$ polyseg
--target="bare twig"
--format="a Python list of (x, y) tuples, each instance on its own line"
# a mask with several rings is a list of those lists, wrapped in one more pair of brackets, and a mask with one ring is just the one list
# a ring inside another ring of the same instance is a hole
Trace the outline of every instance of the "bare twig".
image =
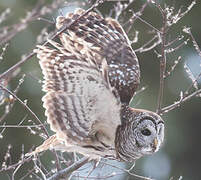
[(70, 166), (62, 170), (61, 170), (53, 175), (53, 176), (50, 177), (46, 180), (58, 180), (64, 177), (66, 177), (72, 173), (74, 171), (78, 169), (88, 162), (89, 162), (89, 158), (87, 157), (83, 157), (82, 159), (74, 163)]
[(161, 31), (159, 30), (150, 23), (141, 18), (139, 15), (135, 14), (132, 16), (135, 17), (137, 19), (138, 19), (144, 23), (148, 26), (155, 30), (156, 32), (161, 33)]
[[(140, 19), (140, 17), (147, 6), (149, 2), (148, 0), (147, 2), (143, 4), (143, 5), (139, 11), (135, 13), (133, 13), (132, 18), (131, 16), (128, 22), (127, 20), (126, 24), (125, 22), (123, 26), (127, 26), (128, 24), (128, 30), (127, 28), (126, 32), (129, 33), (132, 27), (132, 26), (136, 20), (136, 19)], [(143, 23), (148, 23), (146, 21)]]
[(16, 173), (22, 165), (23, 164), (19, 164), (17, 167), (16, 166), (12, 175), (12, 180), (15, 180), (15, 178), (14, 178)]
[(175, 69), (177, 65), (178, 65), (182, 58), (181, 57), (180, 55), (177, 59), (178, 60), (175, 60), (173, 65), (171, 66), (169, 71), (166, 72), (164, 79), (165, 79), (170, 76), (170, 75)]
[[(62, 28), (52, 35), (52, 37), (48, 38), (51, 40), (55, 38), (62, 33), (72, 26), (81, 18), (86, 15), (90, 12), (95, 8), (99, 6), (100, 4), (104, 2), (104, 1), (105, 0), (101, 1), (98, 0), (98, 1), (81, 15), (78, 17), (73, 21), (68, 24), (65, 24)], [(35, 54), (36, 53), (32, 52), (23, 59), (21, 60), (16, 64), (10, 68), (5, 72), (0, 75), (0, 79), (7, 77), (9, 75), (25, 62), (35, 55)], [(45, 45), (49, 42), (47, 41), (42, 45)]]
[(124, 11), (128, 9), (129, 6), (133, 3), (134, 3), (135, 0), (129, 0), (129, 2), (128, 3), (124, 3), (124, 4), (120, 2), (117, 2), (117, 4), (115, 4), (114, 8), (110, 10), (109, 17), (111, 17), (113, 12), (115, 12), (115, 19), (118, 20), (120, 16)]
[(89, 176), (91, 177), (86, 177), (78, 175), (73, 175), (73, 177), (82, 178), (85, 180), (89, 180), (87, 179), (91, 180), (89, 179), (96, 180), (100, 180), (105, 179), (103, 180), (107, 179), (112, 178), (112, 177), (124, 174), (124, 172), (120, 173), (113, 172), (111, 173), (110, 174), (99, 177), (95, 176), (97, 177), (94, 176), (94, 177)]
[(15, 103), (15, 101), (12, 101), (11, 103), (5, 106), (5, 109), (3, 115), (1, 115), (0, 119), (0, 123), (1, 122), (5, 119), (12, 109)]
[(42, 176), (44, 180), (46, 180), (46, 176), (42, 170), (37, 164), (37, 163), (36, 159), (33, 159), (34, 165), (37, 171), (38, 170)]
[[(78, 17), (73, 21), (67, 24), (63, 24), (65, 25), (55, 33), (53, 34), (51, 38), (48, 38), (51, 40), (55, 38), (62, 33), (72, 26), (80, 19), (85, 16), (90, 12), (97, 7), (102, 3), (104, 2), (104, 0), (100, 1), (102, 0), (97, 0), (96, 3), (95, 3), (81, 15)], [(48, 43), (48, 41), (46, 41), (43, 45), (49, 44)]]
[(0, 88), (3, 90), (4, 90), (11, 95), (16, 99), (19, 101), (17, 102), (19, 102), (30, 112), (39, 123), (40, 125), (41, 123), (42, 127), (43, 130), (47, 136), (48, 137), (49, 137), (48, 133), (45, 127), (37, 116), (24, 102), (20, 99), (12, 92), (8, 89), (0, 84)]
[(3, 55), (4, 56), (6, 51), (9, 44), (10, 43), (7, 43), (3, 46), (2, 51), (0, 54), (0, 63), (3, 59)]
[[(136, 52), (140, 52), (140, 53), (149, 51), (156, 47), (157, 46), (161, 43), (161, 39), (159, 34), (157, 33), (158, 34), (154, 36), (154, 37), (144, 44), (139, 48), (134, 51)], [(155, 41), (156, 38), (158, 40)], [(156, 41), (154, 43), (151, 42)]]
[(166, 70), (166, 53), (165, 49), (166, 43), (166, 35), (168, 30), (167, 23), (166, 14), (164, 10), (162, 9), (160, 5), (157, 5), (157, 6), (159, 9), (163, 18), (163, 23), (162, 30), (160, 34), (162, 42), (161, 43), (161, 51), (160, 68), (160, 84), (158, 97), (157, 108), (156, 112), (160, 114), (162, 102), (163, 100), (164, 83), (164, 79)]
[(14, 169), (21, 164), (25, 164), (23, 163), (28, 162), (32, 160), (32, 157), (27, 157), (29, 158), (23, 159), (17, 163), (15, 164), (9, 165), (8, 167), (0, 169), (0, 172), (7, 171)]
[(176, 42), (181, 40), (185, 37), (182, 35), (183, 36), (179, 36), (172, 40), (173, 41), (167, 42), (166, 47), (170, 46)]
[[(44, 124), (42, 124), (42, 123), (35, 113), (20, 99), (13, 93), (11, 91), (0, 84), (0, 89), (2, 89), (6, 91), (6, 92), (10, 94), (22, 104), (35, 118), (39, 123), (39, 125), (40, 123), (43, 130), (47, 137), (49, 137), (49, 135), (46, 128)], [(59, 171), (60, 167), (58, 157), (58, 156), (55, 150), (53, 150), (54, 155), (55, 154), (57, 168)]]
[(40, 12), (39, 10), (43, 4), (43, 1), (45, 0), (40, 0), (36, 5), (31, 12), (27, 13), (27, 16), (23, 19), (22, 19), (20, 23), (12, 25), (12, 26), (8, 28), (12, 30), (8, 31), (6, 31), (6, 33), (1, 35), (0, 38), (0, 45), (4, 44), (14, 37), (16, 34), (27, 28), (29, 22), (31, 22), (34, 18), (35, 20), (35, 16), (39, 15), (36, 13)]
[(200, 57), (201, 57), (201, 51), (198, 44), (197, 43), (192, 33), (190, 28), (188, 27), (184, 27), (183, 30), (185, 33), (189, 34), (192, 39), (193, 44), (195, 48), (195, 49)]
[[(179, 21), (185, 14), (189, 12), (190, 9), (194, 6), (195, 2), (192, 2), (191, 4), (185, 12), (181, 13), (181, 8), (175, 15), (172, 7), (165, 6), (164, 10), (160, 5), (160, 4), (155, 1), (153, 1), (155, 5), (159, 10), (163, 18), (163, 24), (162, 29), (160, 35), (162, 40), (161, 47), (160, 72), (160, 84), (158, 98), (157, 108), (156, 112), (160, 114), (162, 104), (163, 100), (164, 82), (164, 80), (166, 76), (165, 74), (166, 70), (166, 63), (167, 53), (173, 52), (177, 50), (187, 43), (188, 40), (185, 41), (179, 45), (175, 48), (169, 49), (171, 48), (167, 49), (166, 48), (171, 45), (174, 41), (173, 41), (169, 43), (166, 42), (166, 36), (168, 31), (170, 27), (171, 26)], [(174, 66), (172, 71), (173, 71), (175, 67)], [(180, 40), (180, 38), (177, 39)]]
[(0, 128), (29, 128), (27, 127), (31, 128), (40, 127), (44, 126), (44, 124), (40, 124), (38, 125), (0, 125)]
[[(185, 96), (188, 95), (189, 92), (194, 86), (197, 90), (198, 88), (197, 81), (199, 80), (201, 76), (201, 71), (195, 79), (194, 76), (193, 76), (191, 71), (190, 70), (187, 66), (188, 65), (184, 65), (184, 67), (186, 70), (186, 71), (191, 79), (192, 80), (192, 84), (187, 89), (184, 94)], [(201, 51), (192, 33), (190, 28), (184, 27), (183, 31), (188, 34), (189, 34), (192, 39), (193, 45), (199, 56), (201, 57)]]
[[(15, 100), (11, 94), (10, 96), (5, 98), (4, 100), (7, 104), (8, 103), (5, 107), (4, 113), (0, 118), (0, 122), (2, 122), (8, 114), (9, 114), (13, 107), (15, 103), (16, 98)], [(1, 84), (5, 87), (7, 86), (11, 78), (18, 74), (17, 73), (19, 72), (16, 72), (16, 71), (12, 73), (11, 77), (8, 77), (1, 82), (0, 84)], [(20, 87), (24, 81), (24, 76), (25, 78), (24, 74), (21, 79), (20, 79), (18, 84), (16, 88), (13, 93), (16, 95), (20, 88)]]
[(146, 180), (154, 180), (154, 179), (142, 176), (135, 174), (130, 172), (135, 165), (128, 169), (125, 169), (114, 165), (106, 162), (102, 162), (102, 163), (110, 166), (120, 170), (130, 175), (131, 176), (141, 179)]
[(166, 107), (162, 108), (160, 112), (162, 113), (160, 114), (163, 114), (169, 112), (171, 110), (176, 109), (174, 108), (178, 107), (186, 101), (191, 99), (193, 97), (201, 93), (201, 89), (198, 90), (189, 95), (185, 97), (184, 97), (178, 101), (173, 104)]
[(192, 82), (191, 84), (187, 89), (184, 94), (184, 95), (188, 95), (189, 91), (194, 87), (196, 89), (198, 89), (198, 80), (199, 80), (201, 76), (201, 71), (199, 75), (198, 73), (198, 76), (195, 78), (194, 76), (186, 64), (185, 63), (184, 67), (186, 71), (188, 74), (188, 75)]
[(8, 8), (0, 14), (0, 24), (4, 21), (5, 21), (7, 17), (10, 13), (11, 12), (10, 8)]
[(189, 39), (188, 39), (184, 41), (176, 47), (172, 48), (170, 48), (166, 49), (166, 53), (171, 53), (176, 51), (188, 43)]
[(18, 68), (25, 62), (35, 55), (36, 54), (32, 52), (32, 53), (29, 54), (23, 58), (21, 59), (23, 60), (21, 60), (6, 71), (0, 75), (0, 80), (3, 79), (4, 79), (8, 77)]

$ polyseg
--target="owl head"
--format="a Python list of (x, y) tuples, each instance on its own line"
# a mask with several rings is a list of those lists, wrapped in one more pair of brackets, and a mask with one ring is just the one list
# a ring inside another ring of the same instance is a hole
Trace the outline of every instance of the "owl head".
[(158, 151), (163, 141), (164, 137), (164, 123), (161, 117), (155, 113), (150, 111), (138, 109), (134, 109), (129, 107), (123, 109), (122, 112), (122, 125), (121, 125), (117, 128), (115, 142), (115, 146), (117, 154), (117, 158), (120, 160), (127, 161), (134, 161), (139, 158), (145, 155), (154, 153), (154, 152)]

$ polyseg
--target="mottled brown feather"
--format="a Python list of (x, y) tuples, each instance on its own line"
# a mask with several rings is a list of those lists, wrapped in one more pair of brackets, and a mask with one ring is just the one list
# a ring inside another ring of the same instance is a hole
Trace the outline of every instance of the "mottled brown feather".
[[(95, 137), (98, 133), (105, 137), (100, 137), (104, 142), (110, 146), (114, 146), (114, 139), (117, 126), (120, 124), (120, 105), (118, 100), (111, 91), (113, 91), (107, 79), (107, 66), (103, 65), (102, 64), (104, 71), (100, 72), (100, 71), (93, 62), (88, 61), (85, 59), (79, 59), (69, 51), (62, 49), (55, 49), (61, 47), (57, 43), (51, 42), (51, 44), (57, 47), (54, 49), (46, 46), (39, 46), (35, 51), (40, 61), (39, 61), (44, 77), (44, 82), (43, 89), (46, 93), (42, 100), (43, 100), (45, 109), (46, 109), (45, 114), (47, 117), (47, 122), (50, 123), (51, 129), (57, 133), (62, 137), (64, 142), (70, 139), (75, 144), (89, 145), (89, 141), (94, 141)], [(112, 129), (110, 131), (106, 131), (107, 122), (110, 124)]]
[[(83, 54), (94, 61), (99, 65), (101, 64), (103, 59), (106, 59), (108, 66), (108, 71), (109, 78), (111, 85), (116, 88), (120, 96), (121, 102), (128, 104), (133, 96), (140, 82), (140, 72), (138, 60), (131, 46), (128, 38), (126, 34), (120, 24), (115, 20), (111, 18), (107, 18), (105, 19), (96, 13), (94, 12), (90, 12), (75, 23), (65, 32), (60, 35), (60, 39), (63, 45), (66, 49), (70, 49), (75, 54), (79, 55)], [(84, 13), (84, 10), (78, 8), (78, 10), (65, 16), (59, 16), (56, 21), (56, 26), (59, 30), (65, 23), (68, 23), (79, 16)]]

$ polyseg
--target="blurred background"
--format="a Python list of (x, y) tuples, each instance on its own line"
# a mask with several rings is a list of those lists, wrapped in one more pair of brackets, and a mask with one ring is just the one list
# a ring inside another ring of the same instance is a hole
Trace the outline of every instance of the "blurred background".
[[(151, 156), (147, 156), (136, 161), (133, 173), (153, 178), (158, 180), (177, 179), (182, 178), (188, 180), (197, 180), (201, 179), (201, 143), (200, 138), (201, 128), (201, 97), (194, 97), (179, 107), (163, 115), (166, 127), (165, 140), (164, 144), (159, 152)], [(181, 55), (181, 60), (173, 72), (165, 81), (164, 100), (162, 106), (164, 107), (173, 103), (179, 99), (180, 92), (188, 89), (192, 82), (185, 70), (184, 65), (186, 64), (195, 78), (201, 71), (201, 58), (198, 54), (193, 46), (190, 36), (182, 31), (184, 26), (191, 27), (192, 32), (199, 46), (201, 47), (201, 28), (199, 19), (201, 16), (201, 6), (199, 0), (197, 3), (187, 15), (181, 19), (178, 23), (171, 27), (167, 37), (172, 40), (180, 36), (184, 36), (180, 42), (190, 39), (187, 44), (175, 52), (167, 55), (167, 68), (171, 67), (176, 59)], [(44, 94), (41, 90), (41, 86), (42, 74), (37, 60), (35, 56), (24, 64), (8, 84), (8, 88), (13, 91), (22, 80), (23, 74), (25, 74), (24, 80), (19, 89), (17, 95), (21, 100), (26, 101), (29, 107), (34, 111), (43, 123), (46, 119), (42, 105), (41, 98)], [(154, 111), (156, 110), (159, 85), (159, 60), (154, 50), (160, 53), (160, 46), (150, 51), (142, 53), (137, 52), (141, 69), (141, 87), (146, 87), (145, 90), (137, 94), (133, 100), (132, 105), (134, 107), (142, 108)], [(48, 26), (48, 33), (54, 29), (54, 25), (44, 21), (32, 20), (26, 29), (18, 33), (10, 40), (6, 46), (6, 50), (0, 63), (0, 73), (2, 73), (20, 60), (23, 55), (31, 51), (41, 40), (38, 36), (43, 28)], [(16, 128), (4, 128), (0, 127), (0, 170), (5, 159), (5, 155), (9, 148), (11, 157), (9, 160), (13, 163), (17, 163), (23, 150), (26, 154), (33, 146), (38, 146), (43, 141), (40, 129)], [(0, 0), (0, 15), (9, 7), (10, 12), (4, 21), (0, 25), (0, 30), (4, 27), (19, 23), (23, 17), (25, 17), (27, 12), (32, 10), (38, 2), (35, 0)], [(36, 122), (34, 118), (17, 100), (10, 112), (0, 123), (0, 125), (17, 125), (21, 122), (24, 125), (30, 125)], [(138, 49), (152, 37), (151, 28), (141, 21), (136, 20), (128, 35), (131, 40), (137, 31), (139, 32), (138, 38), (138, 42), (133, 44), (133, 49)], [(72, 11), (78, 7), (82, 7), (86, 9), (89, 7), (81, 1), (67, 1), (54, 10), (53, 13), (41, 16), (52, 21), (61, 13)], [(160, 29), (162, 22), (162, 18), (157, 8), (152, 4), (148, 4), (141, 18), (152, 24), (156, 28)], [(181, 1), (163, 0), (159, 0), (160, 3), (163, 8), (165, 2), (168, 6), (174, 6), (176, 13), (181, 6), (182, 11), (186, 10), (192, 1), (180, 0)], [(103, 164), (91, 174), (94, 176), (100, 173), (102, 175), (114, 172), (119, 172), (119, 170)], [(112, 1), (103, 3), (98, 9), (106, 18), (116, 2)], [(51, 152), (46, 152), (40, 160), (45, 164), (49, 171), (53, 165), (53, 158)], [(22, 166), (16, 175), (14, 179), (21, 179), (33, 165), (33, 161)], [(144, 0), (135, 0), (129, 7), (132, 11), (137, 12), (146, 1)], [(4, 115), (10, 101), (7, 95), (3, 96), (1, 91), (0, 96), (8, 99), (8, 100), (0, 105), (0, 118)], [(125, 174), (112, 177), (109, 179), (136, 179)], [(120, 18), (120, 23), (123, 24), (130, 16), (127, 10)], [(128, 164), (115, 162), (108, 162), (124, 168), (132, 166), (132, 164)], [(10, 179), (6, 172), (0, 172), (0, 180)], [(83, 177), (89, 171), (85, 169), (91, 165), (87, 165), (82, 172)], [(0, 46), (0, 54), (5, 46), (5, 44)], [(28, 176), (23, 179), (34, 179), (34, 177)], [(201, 79), (198, 79), (199, 88), (201, 84)], [(46, 4), (51, 4), (53, 1), (46, 1)], [(179, 44), (178, 42), (171, 47), (175, 47)], [(49, 134), (54, 134), (50, 130)]]

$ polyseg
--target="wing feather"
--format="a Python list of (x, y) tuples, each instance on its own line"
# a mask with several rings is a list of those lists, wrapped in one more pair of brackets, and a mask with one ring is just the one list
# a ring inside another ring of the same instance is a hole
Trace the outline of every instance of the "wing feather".
[[(111, 85), (116, 88), (120, 96), (122, 102), (128, 103), (133, 96), (140, 82), (140, 72), (138, 60), (130, 44), (130, 42), (126, 34), (120, 24), (115, 20), (111, 18), (107, 18), (105, 19), (96, 13), (94, 12), (90, 12), (79, 20), (64, 33), (60, 34), (60, 39), (64, 47), (68, 49), (78, 56), (84, 56), (95, 61), (98, 65), (102, 64), (103, 59), (106, 59), (107, 63), (109, 66), (109, 77)], [(79, 16), (85, 12), (83, 9), (79, 9), (73, 13), (70, 13), (65, 16), (59, 16), (56, 21), (56, 26), (59, 30), (65, 23), (69, 23)]]
[[(94, 138), (97, 133), (100, 133), (114, 142), (115, 134), (117, 126), (121, 123), (120, 118), (120, 105), (118, 100), (112, 92), (113, 90), (107, 80), (106, 68), (102, 73), (100, 71), (94, 63), (85, 59), (79, 59), (69, 51), (64, 48), (62, 49), (59, 44), (50, 42), (56, 46), (54, 49), (46, 46), (39, 46), (35, 51), (37, 54), (44, 78), (44, 82), (43, 89), (46, 93), (42, 100), (44, 104), (42, 105), (46, 108), (45, 114), (52, 130), (61, 136), (65, 142), (66, 137), (78, 143)], [(112, 129), (108, 131), (108, 126)]]

